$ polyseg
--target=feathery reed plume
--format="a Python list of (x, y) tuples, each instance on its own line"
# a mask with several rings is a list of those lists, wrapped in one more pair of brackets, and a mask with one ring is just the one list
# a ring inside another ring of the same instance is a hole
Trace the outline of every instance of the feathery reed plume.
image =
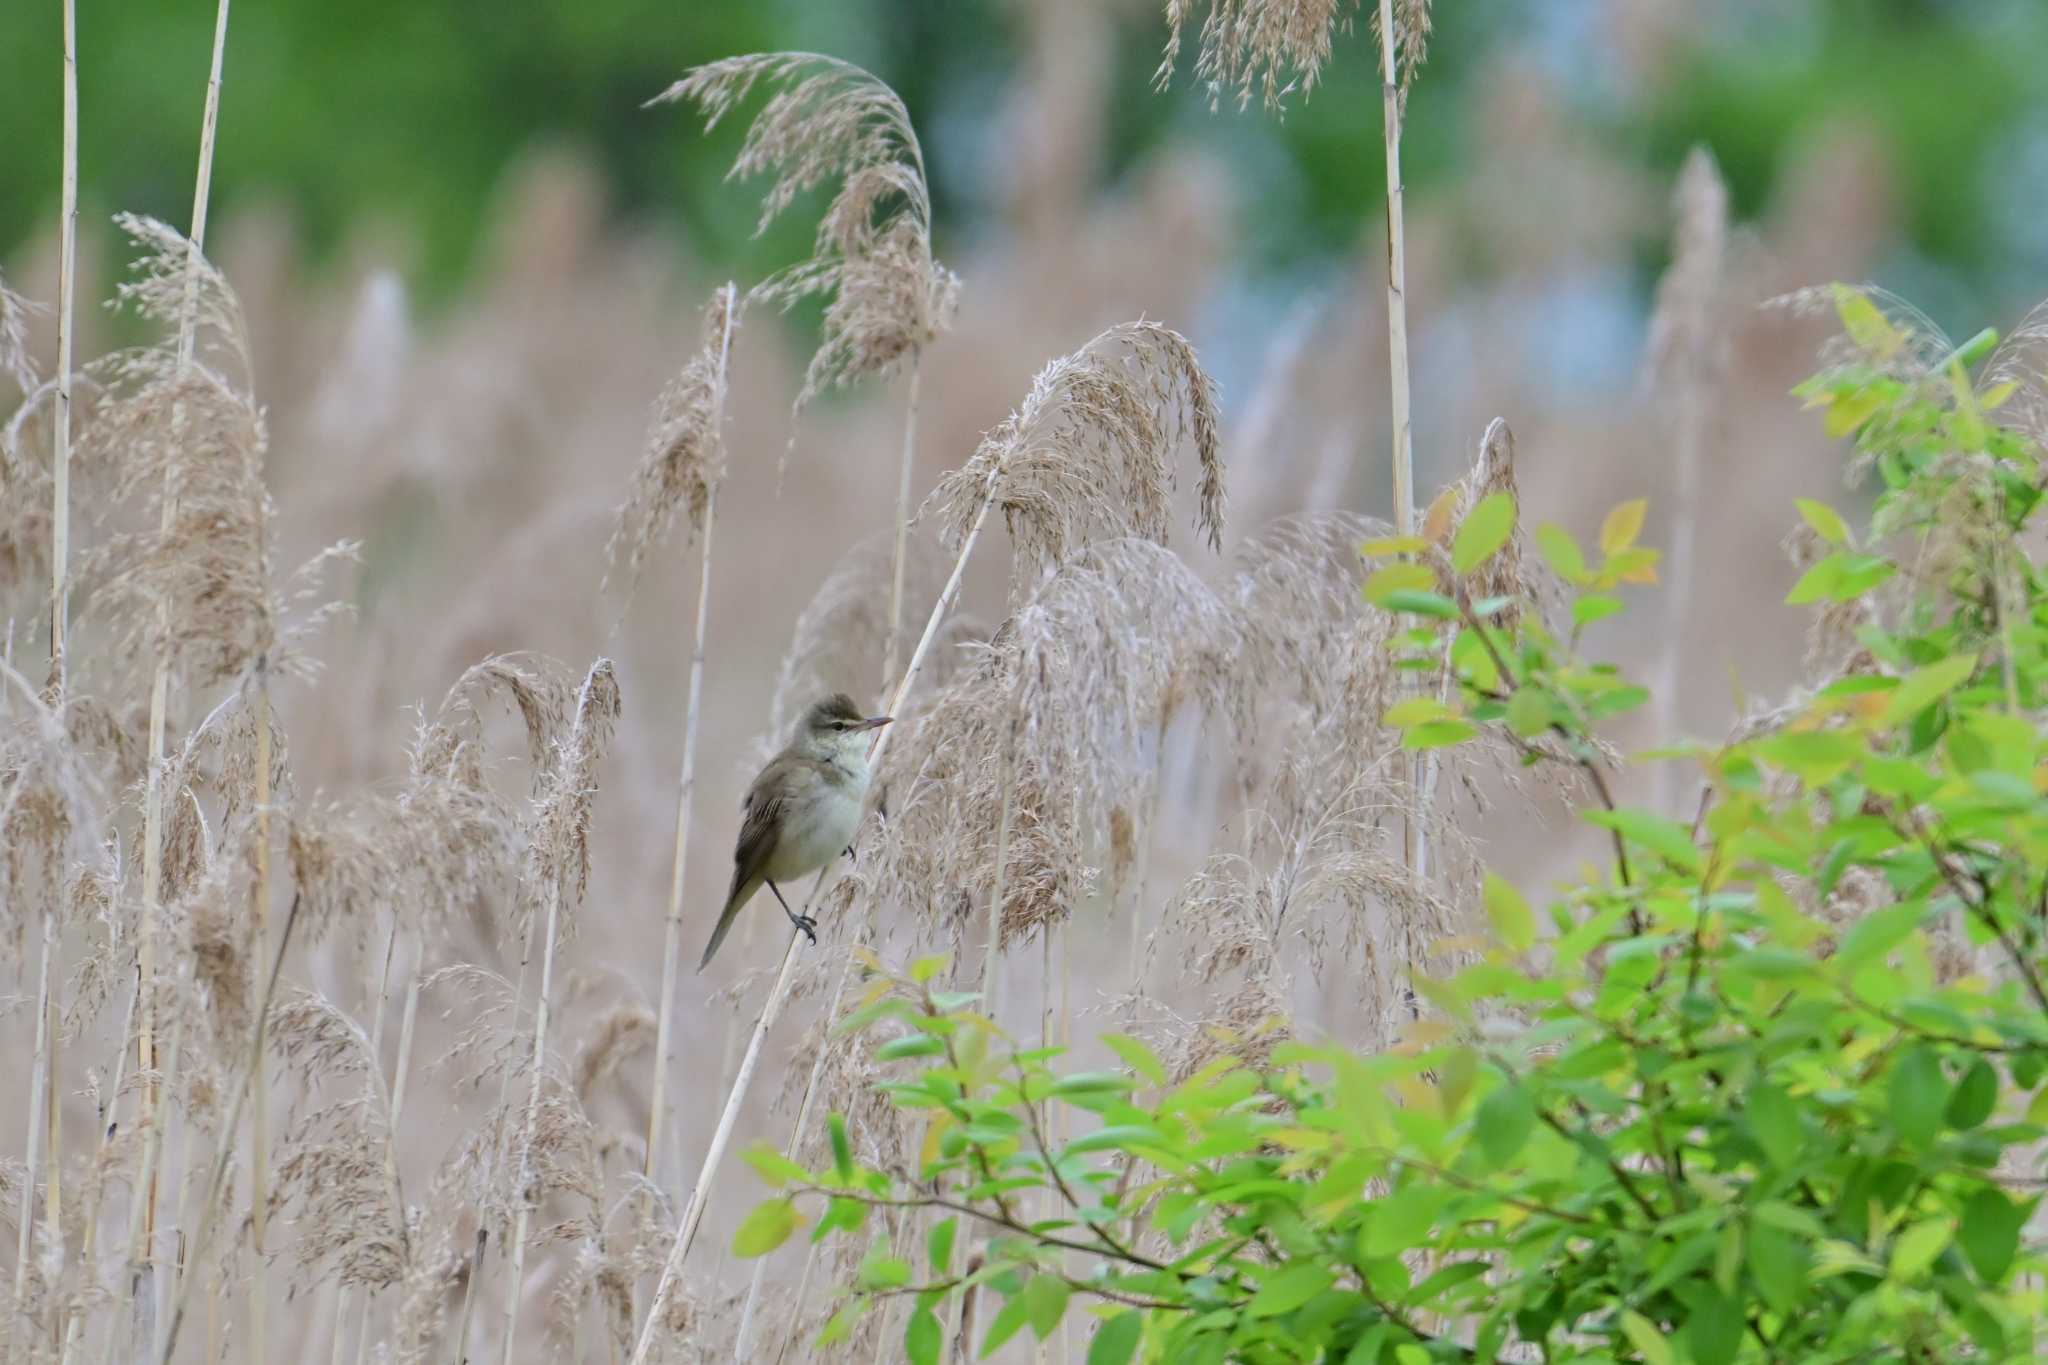
[(795, 406), (799, 412), (825, 388), (905, 368), (909, 376), (895, 515), (896, 545), (882, 681), (894, 678), (902, 619), (905, 564), (923, 349), (950, 324), (958, 297), (959, 279), (932, 256), (930, 194), (921, 145), (900, 97), (871, 73), (841, 60), (807, 53), (772, 53), (737, 57), (699, 67), (650, 103), (690, 100), (703, 111), (710, 127), (745, 99), (758, 81), (777, 89), (753, 125), (730, 173), (731, 179), (767, 172), (776, 176), (762, 203), (762, 230), (802, 192), (835, 179), (840, 183), (818, 226), (812, 258), (772, 275), (751, 293), (786, 309), (804, 298), (826, 297), (822, 342), (811, 359)]
[[(1671, 486), (1672, 522), (1664, 555), (1667, 606), (1663, 644), (1655, 683), (1654, 734), (1675, 738), (1679, 733), (1679, 697), (1685, 650), (1690, 639), (1703, 457), (1715, 405), (1715, 393), (1725, 376), (1729, 350), (1724, 304), (1728, 227), (1728, 195), (1711, 153), (1702, 145), (1689, 152), (1672, 197), (1675, 237), (1672, 264), (1659, 285), (1656, 310), (1650, 323), (1648, 383), (1670, 436), (1674, 477)], [(1679, 811), (1683, 773), (1679, 764), (1665, 763), (1660, 771), (1660, 808), (1668, 815)]]
[(554, 959), (558, 941), (572, 933), (588, 883), (591, 810), (596, 790), (596, 769), (608, 748), (620, 709), (620, 697), (611, 660), (601, 658), (591, 667), (579, 692), (573, 719), (553, 758), (535, 803), (528, 836), (524, 883), (529, 896), (538, 895), (544, 905), (543, 953), (529, 1070), (529, 1085), (515, 1194), (517, 1201), (508, 1266), (508, 1298), (502, 1357), (506, 1365), (514, 1362), (529, 1220), (535, 1202), (527, 1190), (535, 1179), (536, 1142), (541, 1118), (546, 1035), (552, 998)]
[(668, 383), (657, 400), (641, 460), (634, 473), (631, 491), (620, 507), (606, 550), (606, 587), (624, 562), (626, 592), (636, 586), (647, 554), (668, 540), (680, 514), (686, 520), (691, 541), (707, 530), (717, 486), (723, 481), (727, 454), (722, 432), (728, 383), (731, 340), (738, 323), (737, 287), (729, 282), (714, 291), (704, 311), (703, 341), (682, 370)]
[(1166, 543), (1177, 471), (1172, 458), (1181, 443), (1193, 444), (1200, 470), (1196, 526), (1213, 548), (1220, 547), (1225, 501), (1214, 388), (1187, 338), (1161, 324), (1139, 321), (1112, 326), (1079, 350), (1042, 368), (1020, 408), (984, 438), (970, 460), (941, 479), (918, 516), (932, 515), (965, 558), (990, 508), (1000, 506), (1024, 571), (1013, 572), (1012, 584), (1029, 588), (1085, 541), (1131, 535)]
[(922, 151), (904, 104), (886, 84), (856, 65), (816, 53), (782, 52), (734, 57), (697, 67), (648, 103), (692, 102), (713, 127), (763, 83), (776, 91), (754, 121), (728, 177), (735, 179), (766, 173), (775, 177), (763, 199), (759, 227), (763, 230), (804, 192), (836, 180), (839, 187), (819, 223), (813, 256), (770, 277), (749, 294), (786, 307), (811, 297), (827, 297), (823, 341), (810, 363), (797, 403), (799, 411), (824, 390), (909, 364), (949, 321), (958, 280), (932, 257), (930, 201)]
[(7, 286), (4, 277), (0, 277), (0, 373), (8, 376), (25, 398), (35, 393), (39, 385), (39, 379), (27, 343), (28, 318), (37, 306)]
[(1196, 76), (1208, 89), (1213, 108), (1226, 90), (1234, 90), (1240, 110), (1248, 107), (1256, 90), (1267, 108), (1276, 109), (1298, 88), (1305, 96), (1312, 91), (1331, 52), (1333, 28), (1349, 24), (1356, 0), (1165, 0), (1169, 37), (1153, 81), (1162, 90), (1171, 82), (1187, 26), (1198, 9), (1209, 11), (1200, 28)]
[[(705, 334), (699, 351), (661, 397), (648, 450), (636, 478), (635, 494), (622, 511), (612, 555), (629, 524), (665, 526), (673, 520), (679, 502), (687, 504), (693, 533), (702, 532), (698, 589), (669, 899), (664, 936), (662, 979), (642, 1175), (652, 1178), (655, 1172), (666, 1105), (665, 1095), (680, 938), (689, 828), (696, 783), (696, 763), (706, 649), (716, 498), (727, 465), (723, 431), (732, 336), (738, 305), (736, 285), (728, 283), (715, 292), (706, 313)], [(631, 535), (631, 560), (636, 574), (650, 534), (642, 528)]]

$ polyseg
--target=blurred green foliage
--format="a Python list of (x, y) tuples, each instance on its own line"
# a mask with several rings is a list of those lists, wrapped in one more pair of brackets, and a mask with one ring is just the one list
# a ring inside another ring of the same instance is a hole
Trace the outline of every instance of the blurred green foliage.
[[(746, 4), (677, 4), (671, 0), (362, 1), (349, 5), (238, 5), (231, 16), (216, 197), (224, 212), (260, 198), (288, 203), (306, 240), (323, 252), (367, 219), (418, 233), (418, 275), (431, 294), (453, 286), (477, 252), (505, 169), (523, 149), (550, 142), (584, 148), (601, 163), (622, 212), (671, 214), (707, 253), (752, 273), (798, 254), (808, 226), (793, 220), (766, 243), (752, 243), (754, 195), (719, 189), (739, 130), (704, 137), (688, 118), (640, 105), (695, 62), (779, 46), (829, 51), (869, 65), (901, 91), (932, 146), (941, 238), (969, 229), (990, 199), (1001, 161), (984, 146), (1006, 83), (1023, 61), (1025, 5), (991, 0), (759, 0)], [(2009, 0), (1714, 0), (1708, 34), (1648, 95), (1617, 94), (1609, 77), (1608, 8), (1591, 0), (1449, 0), (1437, 6), (1434, 52), (1411, 106), (1408, 176), (1420, 191), (1474, 164), (1470, 111), (1498, 56), (1514, 50), (1548, 68), (1583, 121), (1617, 154), (1663, 179), (1697, 139), (1716, 148), (1745, 213), (1765, 203), (1789, 147), (1814, 121), (1860, 111), (1893, 146), (1915, 248), (1983, 288), (2021, 265), (1981, 225), (2001, 185), (1998, 153), (2044, 95), (2048, 7)], [(1247, 188), (1245, 224), (1256, 268), (1285, 270), (1351, 246), (1382, 200), (1377, 79), (1363, 25), (1343, 39), (1323, 88), (1280, 118), (1209, 112), (1186, 59), (1169, 96), (1150, 90), (1164, 29), (1154, 5), (1117, 5), (1105, 171), (1114, 178), (1173, 135), (1197, 135), (1231, 155)], [(212, 0), (79, 0), (83, 211), (89, 223), (126, 208), (185, 224), (213, 16)], [(0, 27), (0, 253), (14, 250), (54, 218), (60, 150), (60, 0), (19, 0)]]

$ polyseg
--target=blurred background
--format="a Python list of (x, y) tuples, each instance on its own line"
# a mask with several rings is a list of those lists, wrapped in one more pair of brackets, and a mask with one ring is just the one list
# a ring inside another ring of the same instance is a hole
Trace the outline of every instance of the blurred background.
[[(357, 611), (316, 646), (326, 674), (281, 699), (299, 794), (346, 792), (399, 774), (416, 704), (432, 705), (467, 664), (500, 649), (618, 660), (626, 714), (597, 806), (595, 870), (561, 1031), (565, 1053), (615, 1004), (657, 994), (696, 562), (679, 542), (652, 564), (630, 607), (599, 592), (605, 542), (659, 390), (694, 348), (705, 294), (728, 276), (745, 286), (806, 254), (821, 195), (755, 236), (760, 186), (724, 181), (752, 106), (708, 135), (688, 110), (641, 106), (693, 64), (747, 51), (808, 48), (864, 63), (903, 94), (926, 146), (940, 257), (962, 277), (960, 316), (926, 356), (916, 484), (926, 490), (1017, 403), (1037, 368), (1113, 323), (1144, 315), (1186, 331), (1223, 387), (1232, 525), (1221, 560), (1182, 533), (1176, 547), (1219, 577), (1243, 538), (1276, 518), (1332, 508), (1388, 516), (1384, 188), (1378, 79), (1363, 26), (1341, 38), (1322, 85), (1277, 116), (1198, 88), (1188, 52), (1166, 90), (1153, 89), (1166, 29), (1156, 0), (527, 0), (238, 5), (230, 23), (209, 251), (244, 299), (271, 430), (270, 476), (284, 565), (344, 537), (364, 544), (340, 591)], [(2012, 322), (2048, 289), (2048, 7), (2037, 0), (1442, 0), (1407, 120), (1408, 238), (1419, 497), (1466, 470), (1489, 418), (1509, 421), (1525, 508), (1590, 540), (1609, 506), (1646, 496), (1652, 545), (1683, 520), (1697, 532), (1697, 571), (1633, 599), (1593, 644), (1632, 668), (1666, 660), (1684, 727), (1707, 736), (1800, 678), (1805, 615), (1777, 604), (1796, 573), (1782, 549), (1795, 493), (1851, 505), (1836, 449), (1787, 393), (1811, 368), (1821, 326), (1761, 305), (1788, 290), (1837, 278), (1891, 287), (1956, 336)], [(733, 360), (732, 475), (722, 496), (686, 960), (727, 877), (741, 791), (766, 743), (774, 678), (796, 617), (843, 557), (890, 528), (903, 383), (864, 385), (790, 417), (816, 315), (750, 313)], [(132, 338), (133, 323), (102, 309), (123, 264), (110, 215), (128, 209), (186, 228), (214, 6), (206, 0), (80, 0), (82, 358)], [(0, 275), (36, 301), (55, 302), (60, 125), (58, 5), (9, 5), (0, 37)], [(1708, 148), (1726, 181), (1733, 229), (1704, 312), (1726, 360), (1705, 373), (1698, 497), (1676, 506), (1675, 417), (1647, 377), (1656, 286), (1673, 256), (1675, 179), (1693, 147)], [(1227, 842), (1195, 742), (1158, 830), (1157, 893)], [(1477, 829), (1497, 865), (1539, 884), (1575, 847), (1514, 801)], [(683, 1049), (730, 1048), (741, 1006), (691, 987)], [(710, 1129), (710, 1103), (687, 1091), (665, 1184), (678, 1189)], [(364, 1000), (362, 963), (339, 951), (310, 961), (313, 981), (345, 1003)], [(1000, 617), (1001, 554), (977, 562), (967, 614)], [(724, 987), (772, 958), (767, 925), (710, 974)], [(621, 1132), (641, 1121), (643, 1060), (606, 1096)], [(9, 586), (10, 639), (32, 637), (42, 586)], [(876, 691), (878, 661), (821, 663), (855, 692)], [(109, 704), (134, 719), (147, 683), (101, 676)], [(1080, 1004), (1114, 987), (1076, 955)], [(31, 330), (44, 374), (55, 358), (47, 314)], [(431, 1099), (407, 1117), (425, 1135), (448, 1118)], [(456, 952), (504, 968), (506, 949), (481, 941)], [(179, 734), (211, 701), (180, 696)]]

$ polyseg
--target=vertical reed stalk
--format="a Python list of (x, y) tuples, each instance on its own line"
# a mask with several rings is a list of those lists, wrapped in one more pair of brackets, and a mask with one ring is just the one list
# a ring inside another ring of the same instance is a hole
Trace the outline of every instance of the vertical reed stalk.
[[(37, 1009), (35, 1058), (30, 1088), (26, 1163), (18, 1221), (16, 1269), (7, 1333), (9, 1362), (19, 1359), (19, 1344), (24, 1334), (22, 1320), (25, 1311), (31, 1241), (34, 1219), (37, 1171), (46, 1121), (44, 1110), (52, 1051), (47, 1010)], [(38, 985), (39, 1001), (48, 1001), (53, 945), (51, 916), (45, 913)]]
[[(669, 1064), (689, 829), (695, 786), (695, 772), (705, 659), (717, 490), (715, 477), (707, 490), (699, 569), (699, 580), (683, 756), (680, 777), (670, 893), (664, 943), (663, 968), (647, 1138), (643, 1161), (643, 1175), (654, 1178), (666, 1105), (665, 1090)], [(713, 385), (716, 407), (710, 420), (714, 443), (719, 441), (732, 333), (738, 302), (735, 284), (727, 283), (717, 376)]]
[[(267, 1016), (259, 1014), (256, 1020), (255, 1066), (252, 1078), (250, 1177), (251, 1202), (251, 1242), (256, 1262), (249, 1289), (251, 1359), (267, 1360), (267, 1295), (263, 1281), (264, 1251), (266, 1235), (269, 1138), (269, 1091), (266, 1067), (263, 1062), (267, 1031)], [(256, 665), (255, 884), (252, 902), (252, 936), (259, 962), (268, 956), (268, 906), (271, 892), (270, 841), (272, 739), (267, 660), (259, 656)]]
[[(382, 1034), (388, 1009), (391, 972), (400, 925), (399, 917), (394, 909), (380, 971), (378, 991), (370, 1029), (370, 1050), (374, 1065), (381, 1071)], [(330, 1360), (332, 1365), (342, 1365), (345, 1355), (345, 1326), (352, 1297), (351, 1286), (343, 1282), (336, 1292)], [(361, 1313), (358, 1334), (358, 1359), (362, 1358), (368, 1330), (372, 1296), (366, 1293)], [(387, 1145), (386, 1157), (387, 1173), (392, 1169), (396, 1138), (395, 1117), (392, 1121), (391, 1143)]]
[(920, 350), (913, 353), (909, 369), (909, 385), (895, 515), (896, 536), (892, 569), (892, 588), (881, 686), (885, 689), (896, 674), (899, 650), (911, 511), (911, 495), (920, 394), (921, 354)]
[[(142, 1121), (150, 1129), (157, 1102), (155, 1069), (156, 1004), (154, 986), (156, 967), (156, 921), (161, 909), (163, 808), (162, 769), (170, 661), (167, 647), (159, 641), (151, 688), (143, 844), (144, 897), (138, 936), (138, 957), (143, 1015), (137, 1045), (138, 1071), (144, 1078)], [(181, 367), (191, 363), (196, 343), (197, 264), (204, 245), (217, 132), (222, 73), (230, 0), (218, 0), (209, 76), (204, 107), (186, 276), (186, 304), (181, 322), (178, 355)], [(141, 1246), (147, 1256), (155, 1225), (155, 1190), (153, 1180), (138, 1192), (143, 1205)], [(167, 535), (176, 515), (175, 490), (166, 486), (160, 528)], [(159, 604), (159, 630), (168, 634), (169, 602)]]
[(63, 0), (63, 159), (60, 216), (60, 265), (57, 372), (54, 417), (51, 635), (51, 676), (61, 702), (66, 682), (68, 636), (69, 481), (75, 296), (78, 157), (78, 117), (75, 0)]
[(518, 1191), (519, 1202), (508, 1259), (508, 1297), (502, 1359), (505, 1365), (514, 1365), (517, 1323), (520, 1310), (526, 1243), (532, 1203), (527, 1189), (533, 1177), (531, 1159), (543, 1078), (545, 1038), (550, 1009), (552, 979), (561, 893), (558, 880), (551, 883), (548, 899), (541, 972), (531, 1055), (529, 1095), (526, 1109), (519, 1170)]

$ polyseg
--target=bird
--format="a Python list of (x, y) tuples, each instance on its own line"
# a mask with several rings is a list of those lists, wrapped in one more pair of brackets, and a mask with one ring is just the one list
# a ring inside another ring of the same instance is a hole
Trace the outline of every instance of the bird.
[(697, 969), (701, 972), (717, 952), (740, 910), (765, 883), (795, 928), (816, 944), (815, 920), (791, 910), (777, 885), (819, 870), (843, 851), (851, 855), (850, 841), (862, 815), (870, 777), (868, 762), (869, 733), (891, 722), (892, 716), (864, 717), (853, 699), (837, 692), (810, 705), (799, 723), (791, 742), (763, 768), (746, 793), (729, 894)]

